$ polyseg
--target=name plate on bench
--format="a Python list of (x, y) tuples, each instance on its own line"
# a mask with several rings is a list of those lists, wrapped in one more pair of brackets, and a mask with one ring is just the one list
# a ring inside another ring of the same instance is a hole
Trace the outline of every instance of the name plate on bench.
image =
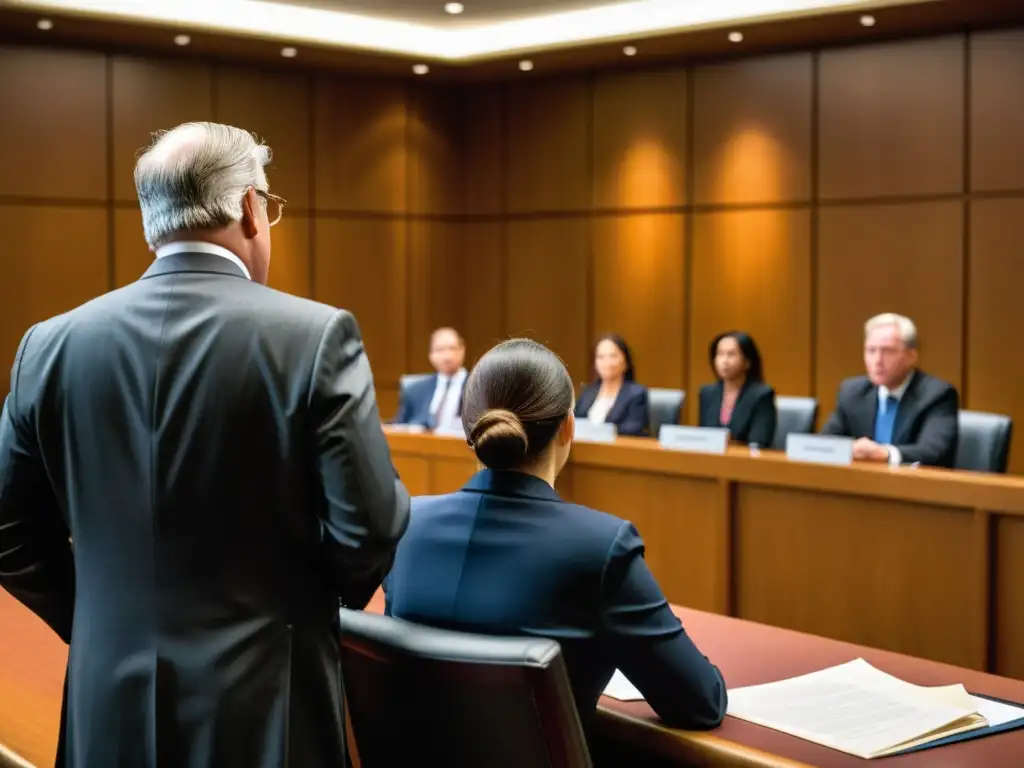
[(786, 455), (789, 460), (796, 461), (847, 466), (853, 463), (853, 439), (845, 437), (789, 433), (786, 440)]
[(602, 423), (593, 423), (586, 419), (576, 419), (575, 425), (574, 440), (581, 442), (612, 443), (616, 441), (617, 435), (617, 428), (614, 424)]
[(662, 425), (659, 431), (658, 439), (661, 446), (666, 449), (672, 450), (719, 454), (725, 454), (729, 441), (729, 430), (724, 428), (713, 428), (691, 427), (676, 425)]

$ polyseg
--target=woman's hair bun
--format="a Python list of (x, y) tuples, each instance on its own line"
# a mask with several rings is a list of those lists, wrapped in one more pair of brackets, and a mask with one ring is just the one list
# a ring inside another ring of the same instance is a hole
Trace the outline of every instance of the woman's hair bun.
[(523, 423), (515, 413), (504, 409), (488, 409), (481, 414), (470, 430), (469, 441), (479, 459), (486, 467), (497, 470), (512, 469), (521, 465), (529, 450), (529, 442)]

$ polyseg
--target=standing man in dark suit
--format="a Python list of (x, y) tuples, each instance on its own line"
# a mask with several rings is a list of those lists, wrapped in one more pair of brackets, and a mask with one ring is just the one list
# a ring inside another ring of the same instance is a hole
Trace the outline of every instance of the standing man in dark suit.
[(465, 353), (465, 342), (455, 329), (443, 326), (432, 333), (430, 343), (429, 359), (436, 373), (412, 384), (400, 394), (399, 412), (391, 422), (398, 424), (410, 424), (432, 429), (461, 425), (461, 404), (468, 373), (464, 367)]
[(271, 153), (244, 130), (198, 122), (164, 133), (137, 163), (135, 178), (147, 241), (157, 258), (139, 281), (30, 328), (19, 345), (0, 425), (0, 583), (70, 644), (58, 756), (62, 766), (175, 766), (194, 768), (344, 765), (344, 745), (337, 608), (364, 607), (386, 574), (408, 521), (409, 499), (394, 470), (376, 406), (372, 376), (355, 319), (349, 313), (269, 289), (270, 227), (280, 219), (284, 201), (269, 193), (265, 169)]
[(911, 319), (888, 312), (872, 318), (865, 325), (864, 357), (867, 375), (848, 379), (841, 383), (835, 410), (822, 430), (824, 434), (854, 437), (854, 459), (883, 462), (896, 466), (904, 462), (951, 468), (955, 458), (958, 439), (958, 395), (952, 385), (917, 369), (917, 330)]

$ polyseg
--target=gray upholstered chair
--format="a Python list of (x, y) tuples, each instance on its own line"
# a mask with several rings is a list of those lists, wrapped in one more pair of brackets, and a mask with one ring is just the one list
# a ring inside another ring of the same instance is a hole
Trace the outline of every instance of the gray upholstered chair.
[(818, 401), (813, 397), (776, 396), (777, 425), (771, 448), (777, 450), (785, 450), (786, 444), (786, 438), (788, 434), (809, 434), (813, 432), (818, 410)]
[(961, 410), (958, 415), (959, 435), (956, 457), (954, 467), (958, 469), (997, 473), (1005, 473), (1007, 468), (1013, 423), (1011, 418), (1005, 415), (966, 410)]
[(428, 373), (426, 374), (405, 374), (400, 377), (399, 385), (400, 395), (404, 394), (407, 388), (420, 382), (431, 378), (437, 374)]
[(522, 768), (587, 768), (592, 764), (558, 642), (549, 639), (529, 637), (496, 637), (437, 629), (366, 612), (341, 609), (341, 648), (345, 694), (361, 765), (366, 768), (437, 764), (452, 768)]
[(649, 388), (648, 392), (649, 398), (649, 410), (650, 436), (657, 438), (659, 434), (660, 428), (663, 424), (679, 424), (686, 396), (686, 392), (682, 390), (670, 389)]

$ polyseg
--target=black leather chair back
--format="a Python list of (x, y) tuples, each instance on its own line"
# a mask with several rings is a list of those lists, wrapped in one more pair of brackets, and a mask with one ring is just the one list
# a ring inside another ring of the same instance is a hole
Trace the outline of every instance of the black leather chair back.
[(959, 437), (954, 467), (958, 469), (998, 473), (1006, 473), (1013, 426), (1012, 419), (1005, 415), (965, 410), (961, 410), (958, 415), (959, 427)]
[(493, 637), (432, 628), (379, 615), (341, 609), (342, 667), (347, 704), (362, 767), (371, 768), (436, 764), (451, 768), (589, 768), (591, 761), (558, 643), (549, 639)]
[(787, 434), (808, 434), (813, 433), (818, 410), (818, 402), (815, 398), (809, 397), (776, 396), (777, 424), (775, 433), (771, 448), (777, 450), (785, 450)]
[(648, 388), (649, 404), (650, 436), (658, 439), (660, 428), (663, 424), (675, 425), (680, 423), (682, 411), (686, 396), (686, 392), (682, 390), (670, 389)]

